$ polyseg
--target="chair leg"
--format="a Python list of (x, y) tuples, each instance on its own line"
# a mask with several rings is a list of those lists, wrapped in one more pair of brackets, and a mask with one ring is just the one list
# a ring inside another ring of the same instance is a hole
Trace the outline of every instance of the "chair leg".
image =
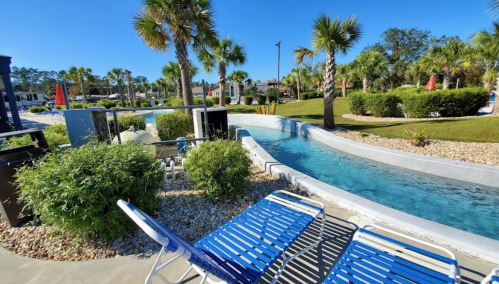
[(283, 262), (281, 266), (274, 277), (271, 283), (271, 284), (275, 284), (279, 278), (281, 274), (288, 262), (306, 252), (319, 245), (323, 238), (323, 233), (325, 225), (325, 212), (323, 209), (322, 216), (322, 221), (320, 233), (318, 238), (316, 242), (315, 242), (309, 246), (301, 250), (295, 254), (289, 257), (285, 257), (286, 251), (284, 251), (282, 255), (283, 257)]
[(151, 279), (154, 275), (155, 276), (161, 279), (163, 283), (170, 284), (177, 284), (181, 282), (187, 275), (192, 269), (192, 266), (189, 266), (189, 267), (186, 271), (177, 281), (173, 282), (171, 282), (167, 279), (161, 274), (159, 273), (160, 271), (180, 258), (181, 257), (177, 255), (170, 260), (164, 263), (162, 262), (161, 258), (168, 253), (166, 251), (163, 246), (156, 260), (150, 273), (147, 277), (145, 281), (145, 284), (152, 284)]

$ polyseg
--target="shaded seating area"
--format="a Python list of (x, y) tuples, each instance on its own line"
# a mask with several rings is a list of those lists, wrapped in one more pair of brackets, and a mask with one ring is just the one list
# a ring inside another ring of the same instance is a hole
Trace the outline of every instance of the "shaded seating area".
[[(356, 232), (350, 244), (323, 283), (327, 284), (334, 283), (460, 283), (460, 271), (454, 254), (445, 248), (375, 225), (367, 225)], [(417, 244), (418, 247), (399, 241), (387, 236), (389, 234), (393, 235)], [(420, 245), (439, 252), (437, 253), (420, 248)], [(371, 230), (382, 231), (377, 233)]]
[[(145, 282), (150, 284), (153, 278), (158, 278), (165, 283), (172, 283), (160, 273), (163, 269), (167, 270), (169, 265), (178, 260), (184, 259), (191, 265), (176, 283), (180, 282), (193, 269), (202, 276), (201, 283), (215, 283), (220, 280), (225, 283), (255, 283), (278, 259), (282, 258), (282, 263), (273, 278), (272, 283), (276, 282), (289, 261), (319, 245), (322, 239), (325, 220), (324, 204), (284, 191), (276, 191), (193, 245), (129, 203), (119, 199), (118, 205), (143, 231), (163, 246), (153, 267)], [(318, 218), (322, 218), (321, 230), (314, 243), (288, 256), (286, 251), (310, 225)], [(164, 263), (161, 258), (169, 252), (176, 254), (174, 258)]]

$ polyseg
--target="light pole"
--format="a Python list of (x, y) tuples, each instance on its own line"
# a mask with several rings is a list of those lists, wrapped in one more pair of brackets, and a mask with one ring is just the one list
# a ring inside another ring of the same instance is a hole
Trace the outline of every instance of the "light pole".
[(277, 95), (276, 104), (279, 104), (279, 94), (280, 90), (279, 86), (280, 76), (279, 72), (280, 70), (280, 47), (281, 41), (279, 41), (276, 45), (278, 48), (278, 68), (277, 85)]

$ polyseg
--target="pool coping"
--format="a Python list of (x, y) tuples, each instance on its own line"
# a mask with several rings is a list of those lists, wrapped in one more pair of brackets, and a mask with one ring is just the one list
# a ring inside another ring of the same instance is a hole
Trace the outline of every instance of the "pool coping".
[[(313, 125), (282, 117), (259, 115), (235, 114), (237, 115), (229, 115), (231, 137), (235, 137), (244, 147), (250, 151), (250, 157), (255, 164), (273, 176), (287, 180), (299, 188), (306, 190), (340, 207), (367, 217), (384, 224), (398, 228), (409, 233), (451, 248), (471, 256), (494, 263), (499, 264), (499, 241), (457, 229), (405, 213), (371, 201), (315, 179), (280, 163), (264, 150), (251, 136), (248, 131), (236, 125), (250, 125), (271, 128), (278, 125), (277, 129), (306, 135), (312, 138), (319, 137), (323, 140), (328, 139), (330, 135), (340, 139), (340, 143), (353, 143), (352, 149), (359, 146), (364, 147), (363, 144), (338, 137)], [(376, 149), (378, 155), (383, 153), (382, 149)], [(324, 143), (338, 149), (333, 145), (338, 143)], [(430, 157), (424, 156), (411, 158), (421, 159)], [(325, 132), (313, 135), (313, 131)], [(439, 166), (442, 166), (442, 161), (437, 161)], [(381, 148), (372, 146), (366, 148)], [(421, 156), (412, 154), (408, 156)], [(353, 154), (360, 155), (358, 152)]]

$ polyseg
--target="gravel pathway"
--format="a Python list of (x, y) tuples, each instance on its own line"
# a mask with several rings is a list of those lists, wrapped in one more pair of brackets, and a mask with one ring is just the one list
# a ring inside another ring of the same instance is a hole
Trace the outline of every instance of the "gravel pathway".
[[(195, 241), (208, 234), (257, 202), (276, 190), (287, 190), (297, 192), (289, 183), (275, 178), (265, 173), (257, 167), (252, 166), (251, 189), (247, 196), (237, 201), (218, 201), (211, 203), (201, 196), (201, 191), (196, 189), (193, 185), (179, 178), (175, 183), (167, 183), (164, 191), (158, 194), (160, 199), (152, 216), (189, 241)], [(103, 243), (96, 241), (83, 241), (73, 238), (70, 234), (58, 235), (51, 233), (47, 227), (28, 224), (18, 228), (10, 228), (6, 222), (0, 216), (0, 245), (10, 251), (20, 255), (38, 259), (45, 259), (61, 261), (74, 261), (115, 257), (133, 254), (151, 254), (159, 250), (160, 246), (139, 229), (136, 233), (127, 235), (109, 243)]]
[(335, 135), (345, 138), (370, 145), (393, 149), (423, 155), (466, 162), (494, 166), (499, 166), (499, 143), (458, 142), (439, 140), (430, 140), (430, 144), (425, 147), (416, 147), (410, 144), (409, 140), (405, 139), (394, 139), (382, 137), (372, 134), (362, 133), (357, 131), (353, 131), (341, 128), (331, 131)]

